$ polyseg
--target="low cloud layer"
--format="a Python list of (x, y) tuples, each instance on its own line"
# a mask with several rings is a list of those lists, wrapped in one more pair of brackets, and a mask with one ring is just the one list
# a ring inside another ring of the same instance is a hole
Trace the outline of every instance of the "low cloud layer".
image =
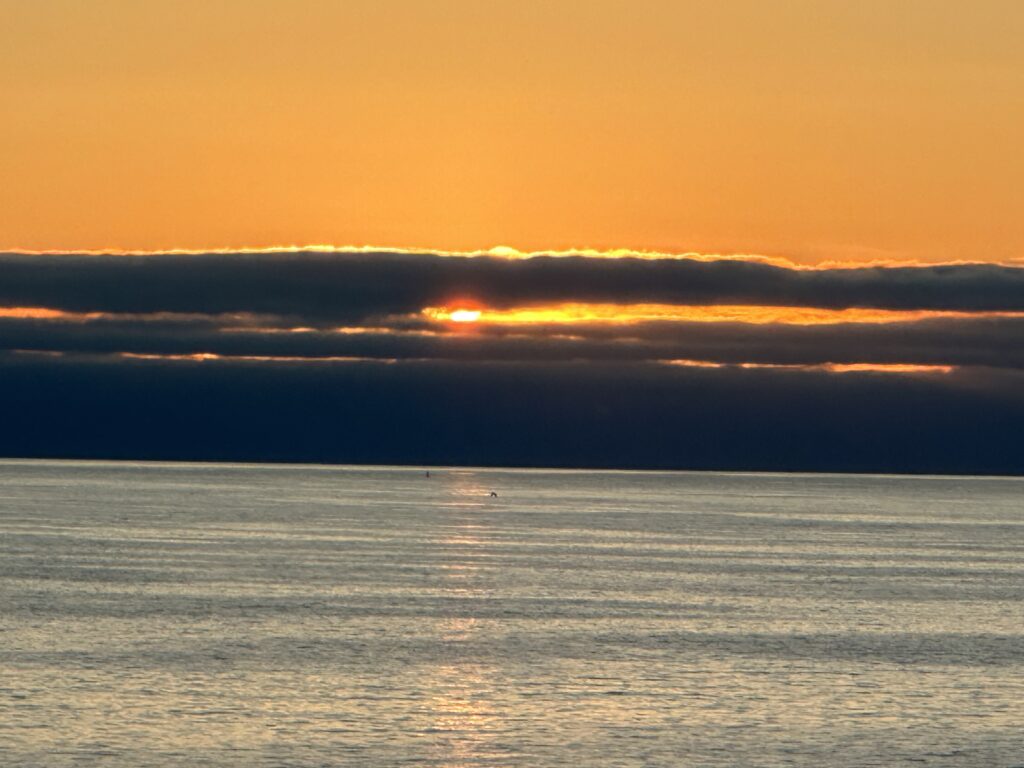
[[(17, 456), (492, 464), (655, 468), (1024, 473), (1024, 315), (1024, 272), (1024, 268), (982, 264), (808, 270), (751, 260), (599, 258), (584, 255), (517, 259), (382, 252), (124, 255), (0, 255), (0, 455)], [(424, 309), (473, 303), (494, 309), (567, 303), (713, 305), (882, 309), (895, 314), (873, 320), (857, 313), (802, 324), (777, 312), (769, 322), (740, 322), (726, 312), (701, 321), (693, 314), (569, 319), (516, 322), (496, 312), (484, 322), (459, 325)], [(956, 313), (922, 317), (922, 310)]]
[(688, 360), (722, 364), (807, 365), (872, 363), (883, 365), (968, 366), (1024, 369), (1024, 318), (986, 317), (933, 319), (881, 324), (802, 325), (649, 321), (620, 326), (601, 323), (515, 327), (483, 325), (470, 330), (445, 328), (443, 324), (416, 323), (430, 332), (383, 328), (343, 333), (319, 330), (293, 332), (256, 325), (241, 327), (236, 319), (215, 318), (149, 319), (144, 318), (48, 319), (0, 318), (0, 348), (8, 350), (94, 354), (183, 355), (213, 355), (235, 357), (322, 358), (340, 357), (391, 360), (438, 360), (530, 362), (577, 360), (639, 362)]

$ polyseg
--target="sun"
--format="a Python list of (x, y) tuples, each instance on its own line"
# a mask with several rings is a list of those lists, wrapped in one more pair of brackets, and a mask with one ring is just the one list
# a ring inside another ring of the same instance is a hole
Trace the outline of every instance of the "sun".
[(481, 311), (468, 309), (455, 309), (450, 313), (449, 318), (451, 321), (461, 323), (470, 323), (475, 322), (481, 317)]

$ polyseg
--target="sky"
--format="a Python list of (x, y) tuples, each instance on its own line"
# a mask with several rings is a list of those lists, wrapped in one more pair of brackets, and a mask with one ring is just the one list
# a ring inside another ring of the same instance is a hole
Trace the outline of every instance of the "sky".
[(1024, 8), (1017, 0), (707, 0), (174, 0), (0, 0), (0, 176), (10, 181), (0, 186), (0, 247), (30, 249), (204, 249), (319, 244), (470, 250), (506, 245), (525, 251), (580, 248), (766, 254), (800, 261), (895, 259), (1020, 259), (1024, 250), (1024, 218), (1019, 215), (1024, 156), (1019, 136), (1024, 120)]
[(252, 0), (154, 1), (0, 0), (0, 419), (0, 455), (19, 456), (886, 472), (1024, 473), (1024, 238), (1020, 181), (1024, 176), (1024, 4), (998, 1), (681, 1)]

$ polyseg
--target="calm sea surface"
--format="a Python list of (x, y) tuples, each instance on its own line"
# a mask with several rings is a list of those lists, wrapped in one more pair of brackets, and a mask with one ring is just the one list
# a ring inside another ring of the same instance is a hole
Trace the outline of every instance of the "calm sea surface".
[(0, 461), (0, 766), (972, 766), (999, 768), (1024, 765), (1024, 480), (1002, 479), (523, 471), (416, 469)]

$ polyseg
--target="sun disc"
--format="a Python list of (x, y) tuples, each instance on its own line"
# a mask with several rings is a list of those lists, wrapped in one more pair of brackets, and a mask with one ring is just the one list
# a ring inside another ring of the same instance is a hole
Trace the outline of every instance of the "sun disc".
[(458, 309), (452, 311), (450, 315), (450, 319), (455, 322), (465, 323), (474, 322), (480, 318), (481, 312), (478, 310)]

